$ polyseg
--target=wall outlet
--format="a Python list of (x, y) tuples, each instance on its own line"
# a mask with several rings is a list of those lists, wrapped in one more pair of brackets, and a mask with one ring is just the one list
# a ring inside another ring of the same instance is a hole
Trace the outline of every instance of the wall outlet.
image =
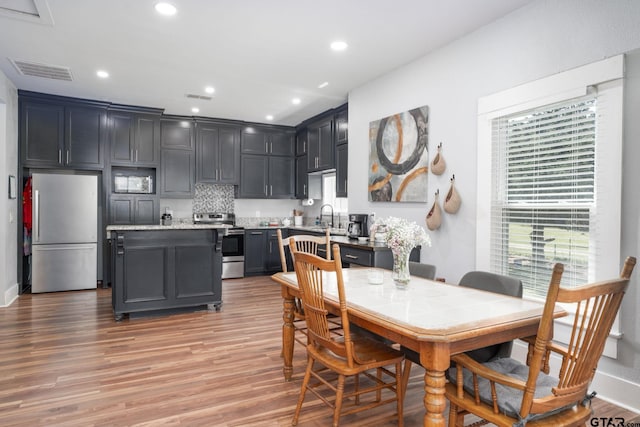
[(255, 215), (255, 217), (259, 217), (261, 216), (260, 213), (262, 213), (258, 210), (256, 210)]

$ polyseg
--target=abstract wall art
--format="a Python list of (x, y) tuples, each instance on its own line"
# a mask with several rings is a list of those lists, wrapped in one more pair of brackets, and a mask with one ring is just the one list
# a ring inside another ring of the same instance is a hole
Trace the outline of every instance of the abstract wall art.
[(370, 122), (369, 133), (370, 148), (369, 155), (368, 186), (368, 200), (376, 202), (427, 202), (427, 177), (429, 157), (428, 152), (428, 107), (424, 106)]

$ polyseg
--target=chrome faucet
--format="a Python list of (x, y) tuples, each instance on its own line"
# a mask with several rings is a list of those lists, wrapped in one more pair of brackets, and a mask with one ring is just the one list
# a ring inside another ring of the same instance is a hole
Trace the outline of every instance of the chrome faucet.
[(333, 206), (330, 204), (325, 204), (321, 206), (320, 211), (320, 219), (321, 225), (323, 222), (323, 212), (325, 207), (329, 207), (331, 210), (331, 218), (329, 222), (328, 223), (328, 227), (331, 228), (333, 227), (334, 213)]

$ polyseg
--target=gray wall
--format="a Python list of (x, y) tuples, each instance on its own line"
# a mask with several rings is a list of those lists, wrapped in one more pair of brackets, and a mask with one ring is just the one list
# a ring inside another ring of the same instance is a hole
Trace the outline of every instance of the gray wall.
[[(8, 175), (17, 176), (18, 117), (17, 90), (0, 70), (0, 307), (8, 304), (18, 295), (17, 270), (17, 230), (16, 226), (19, 195), (14, 199), (8, 199)], [(20, 192), (21, 185), (17, 182), (17, 191)]]
[[(439, 188), (441, 195), (447, 191), (451, 174), (455, 174), (457, 187), (462, 199), (462, 206), (456, 215), (444, 214), (441, 229), (430, 233), (433, 245), (422, 252), (422, 261), (437, 265), (437, 275), (455, 283), (465, 272), (475, 268), (475, 255), (477, 123), (477, 100), (481, 97), (566, 70), (640, 48), (640, 1), (616, 0), (539, 0), (432, 53), (351, 92), (349, 98), (349, 210), (355, 212), (376, 212), (377, 216), (399, 215), (424, 224), (425, 217), (433, 202), (433, 193)], [(443, 142), (443, 153), (448, 165), (444, 176), (428, 175), (428, 203), (372, 203), (367, 201), (367, 161), (360, 153), (368, 148), (369, 122), (422, 105), (428, 105), (430, 110), (429, 137), (430, 158), (439, 142)], [(627, 57), (627, 74), (623, 185), (623, 226), (621, 254), (640, 256), (638, 222), (640, 206), (637, 188), (640, 177), (640, 169), (635, 163), (640, 157), (640, 126), (637, 115), (640, 110), (639, 54), (635, 52)], [(621, 311), (621, 319), (624, 335), (619, 344), (619, 356), (617, 360), (603, 358), (600, 365), (602, 371), (632, 383), (636, 392), (640, 389), (640, 316), (639, 268), (633, 279)], [(640, 410), (636, 393), (635, 407)]]

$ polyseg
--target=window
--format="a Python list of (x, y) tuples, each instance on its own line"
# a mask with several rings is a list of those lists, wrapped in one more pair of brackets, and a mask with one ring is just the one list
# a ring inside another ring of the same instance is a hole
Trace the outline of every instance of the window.
[(348, 198), (340, 198), (336, 197), (336, 177), (335, 173), (331, 173), (327, 174), (322, 174), (322, 204), (330, 204), (333, 208), (335, 214), (341, 213), (345, 215), (348, 211)]
[(572, 286), (587, 283), (589, 279), (589, 257), (597, 252), (597, 245), (589, 245), (593, 233), (592, 222), (596, 222), (595, 183), (597, 103), (595, 94), (555, 104), (492, 119), (493, 183), (491, 210), (491, 270), (521, 279), (527, 296), (544, 298), (554, 264), (561, 261), (564, 265), (563, 286)]
[[(620, 271), (622, 114), (622, 88), (624, 59), (621, 55), (538, 80), (478, 99), (478, 141), (477, 170), (478, 192), (476, 242), (476, 269), (520, 277), (523, 282), (525, 298), (545, 299), (551, 267), (558, 261), (566, 265), (561, 285), (567, 287), (618, 276)], [(611, 358), (616, 356), (616, 340), (621, 334), (617, 319), (603, 353)], [(554, 339), (567, 343), (571, 332), (564, 324), (570, 317), (557, 320)]]

